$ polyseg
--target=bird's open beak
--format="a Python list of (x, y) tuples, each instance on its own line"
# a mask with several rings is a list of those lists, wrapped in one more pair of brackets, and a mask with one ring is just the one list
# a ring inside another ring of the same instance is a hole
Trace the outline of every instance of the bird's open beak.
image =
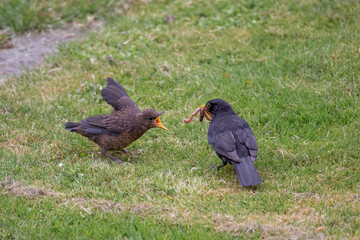
[[(204, 114), (206, 118), (210, 121), (212, 121), (212, 117), (213, 118), (211, 113), (210, 113), (205, 105), (202, 105), (198, 108), (203, 108), (204, 110)], [(209, 115), (206, 115), (207, 114)]]
[(161, 112), (160, 112), (158, 117), (157, 118), (155, 123), (157, 127), (159, 127), (165, 130), (170, 131), (161, 123), (160, 119), (160, 115), (165, 112), (163, 111)]

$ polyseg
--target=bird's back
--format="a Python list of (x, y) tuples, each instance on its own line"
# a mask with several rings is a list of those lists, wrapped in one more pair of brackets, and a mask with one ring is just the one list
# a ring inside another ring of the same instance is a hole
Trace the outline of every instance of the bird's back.
[(254, 135), (248, 123), (243, 119), (234, 113), (230, 114), (217, 115), (210, 124), (208, 131), (208, 142), (214, 149), (219, 155), (219, 148), (222, 148), (226, 146), (231, 146), (236, 149), (237, 156), (233, 160), (237, 161), (238, 158), (242, 158), (250, 155), (252, 161), (256, 161), (258, 150), (256, 140)]
[(208, 131), (208, 137), (210, 137), (229, 131), (236, 131), (242, 129), (250, 128), (250, 127), (246, 121), (242, 118), (235, 114), (230, 114), (228, 115), (224, 115), (218, 116), (210, 123)]

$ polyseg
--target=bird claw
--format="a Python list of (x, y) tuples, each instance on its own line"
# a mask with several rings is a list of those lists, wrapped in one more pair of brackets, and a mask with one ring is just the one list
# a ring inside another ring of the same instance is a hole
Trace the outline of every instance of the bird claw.
[(213, 162), (211, 162), (211, 165), (215, 170), (216, 166), (214, 166)]
[(125, 163), (125, 162), (109, 154), (105, 152), (103, 152), (103, 154), (111, 158), (111, 159), (119, 161), (119, 163)]
[(226, 166), (227, 163), (225, 162), (222, 163), (224, 164), (217, 166), (216, 166), (211, 162), (212, 167), (218, 170), (219, 172), (220, 168), (221, 168), (225, 166)]
[(220, 168), (214, 165), (213, 162), (211, 162), (211, 166), (215, 169), (217, 169), (219, 171)]

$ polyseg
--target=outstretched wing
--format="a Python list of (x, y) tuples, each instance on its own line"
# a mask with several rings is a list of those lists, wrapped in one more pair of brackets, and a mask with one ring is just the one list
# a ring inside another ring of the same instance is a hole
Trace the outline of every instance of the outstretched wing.
[(130, 99), (125, 90), (120, 84), (111, 78), (107, 78), (107, 84), (106, 88), (102, 89), (101, 92), (102, 98), (109, 104), (114, 107), (114, 109), (118, 111), (122, 111), (126, 109), (129, 109), (134, 112), (139, 112), (141, 111), (135, 102)]

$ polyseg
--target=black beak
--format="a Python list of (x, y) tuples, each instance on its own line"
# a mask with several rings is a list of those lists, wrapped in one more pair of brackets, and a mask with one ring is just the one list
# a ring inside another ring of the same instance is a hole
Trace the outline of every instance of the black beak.
[(159, 113), (158, 117), (165, 112), (166, 111), (163, 111)]

